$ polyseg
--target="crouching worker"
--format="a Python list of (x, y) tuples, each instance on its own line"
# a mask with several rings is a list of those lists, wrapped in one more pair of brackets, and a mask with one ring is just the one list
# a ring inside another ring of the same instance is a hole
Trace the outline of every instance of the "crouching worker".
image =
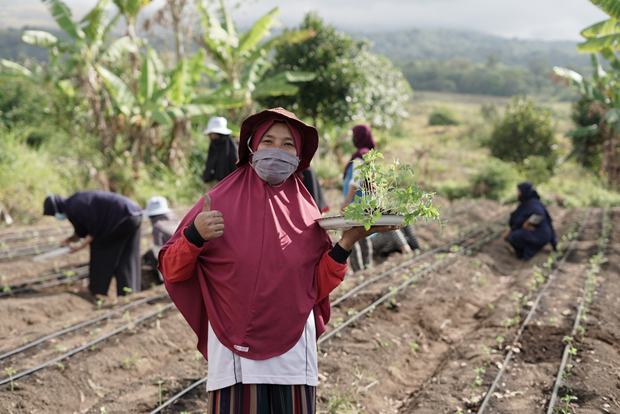
[(90, 245), (89, 280), (88, 294), (94, 298), (107, 295), (112, 276), (116, 278), (116, 287), (118, 296), (139, 292), (141, 288), (140, 245), (141, 208), (127, 197), (113, 193), (98, 191), (78, 192), (66, 199), (58, 195), (49, 195), (44, 202), (44, 215), (56, 216), (59, 220), (68, 219), (74, 227), (74, 235), (61, 242), (62, 247), (83, 240), (79, 245), (71, 248), (71, 254)]
[(557, 242), (551, 219), (537, 192), (529, 182), (525, 182), (518, 185), (518, 196), (520, 203), (518, 207), (511, 215), (509, 223), (510, 229), (505, 232), (503, 236), (510, 244), (514, 250), (518, 258), (522, 258), (528, 260), (537, 254), (546, 244), (551, 243), (555, 251)]
[(368, 232), (362, 227), (351, 228), (334, 247), (327, 232), (314, 221), (322, 216), (311, 196), (296, 173), (307, 169), (318, 146), (318, 134), (315, 128), (298, 120), (293, 113), (279, 108), (262, 111), (245, 119), (241, 126), (238, 169), (208, 192), (184, 218), (174, 236), (159, 253), (160, 268), (169, 294), (198, 337), (198, 349), (208, 360), (208, 413), (296, 414), (300, 413), (315, 414), (318, 377), (316, 340), (324, 331), (330, 316), (329, 294), (344, 278), (349, 251), (355, 242), (375, 232), (394, 230), (392, 226), (372, 227)]
[(168, 206), (166, 198), (162, 196), (155, 196), (147, 200), (147, 208), (143, 212), (144, 216), (149, 217), (152, 227), (153, 244), (144, 256), (145, 264), (156, 270), (162, 283), (163, 279), (161, 273), (157, 270), (158, 264), (157, 258), (161, 248), (173, 235), (177, 228), (180, 222), (176, 216)]

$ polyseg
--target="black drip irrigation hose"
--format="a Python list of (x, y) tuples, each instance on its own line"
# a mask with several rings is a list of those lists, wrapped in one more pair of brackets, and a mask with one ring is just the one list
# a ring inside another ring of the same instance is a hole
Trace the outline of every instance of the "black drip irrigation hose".
[(71, 356), (89, 348), (94, 345), (107, 339), (146, 320), (156, 316), (173, 307), (175, 303), (171, 303), (158, 310), (141, 317), (116, 329), (101, 337), (96, 339), (44, 363), (36, 367), (19, 373), (0, 381), (0, 385), (3, 385), (38, 371)]
[(30, 230), (28, 235), (23, 233), (29, 232), (27, 230), (5, 233), (1, 239), (0, 237), (0, 243), (3, 242), (15, 241), (39, 237), (46, 237), (65, 233), (73, 230), (73, 227), (66, 226), (68, 227), (50, 227), (44, 228), (40, 230)]
[(0, 355), (0, 361), (10, 356), (17, 354), (33, 347), (53, 338), (55, 338), (88, 326), (92, 325), (101, 321), (109, 319), (116, 314), (148, 302), (168, 297), (168, 293), (163, 293), (152, 297), (145, 298), (132, 302), (96, 318), (80, 323), (77, 325), (61, 330), (51, 334), (29, 343), (19, 348), (12, 350)]
[(0, 259), (11, 259), (17, 257), (32, 255), (35, 255), (49, 251), (59, 247), (59, 243), (55, 242), (51, 243), (39, 245), (20, 248), (5, 250), (0, 250)]
[(453, 255), (440, 260), (424, 270), (417, 273), (404, 282), (395, 289), (386, 294), (361, 311), (357, 313), (352, 317), (331, 331), (320, 338), (318, 342), (319, 345), (329, 339), (347, 326), (358, 320), (362, 316), (369, 312), (374, 310), (376, 307), (389, 299), (393, 298), (397, 293), (403, 290), (408, 286), (433, 271), (450, 263), (459, 257), (499, 236), (502, 232), (502, 230), (494, 232), (464, 249)]
[(380, 280), (421, 260), (428, 257), (450, 248), (452, 246), (460, 243), (483, 232), (487, 228), (491, 226), (484, 226), (481, 228), (477, 229), (462, 237), (456, 240), (452, 241), (430, 251), (424, 253), (406, 262), (401, 264), (396, 267), (362, 283), (351, 290), (334, 301), (330, 306), (335, 306), (347, 299), (367, 286)]
[(208, 377), (205, 377), (193, 383), (188, 387), (184, 389), (169, 399), (159, 407), (149, 413), (150, 414), (155, 414), (160, 412), (164, 409), (189, 392), (198, 386), (206, 382)]
[[(431, 266), (413, 276), (398, 287), (395, 292), (391, 292), (385, 295), (368, 307), (360, 312), (337, 328), (320, 338), (318, 342), (319, 345), (366, 313), (373, 309), (379, 304), (393, 297), (395, 294), (404, 289), (410, 284), (429, 273), (470, 251), (477, 247), (486, 243), (500, 235), (503, 231), (496, 231), (483, 239), (475, 243), (454, 255), (443, 259)], [(199, 385), (207, 382), (207, 377), (203, 377), (166, 401), (163, 405), (152, 411), (148, 414), (156, 414), (173, 403)], [(384, 273), (390, 274), (402, 268), (402, 265), (396, 268)], [(387, 275), (383, 274), (374, 279), (378, 280)], [(452, 241), (450, 245), (458, 244), (458, 241)], [(339, 302), (335, 302), (330, 306), (333, 306), (345, 299), (343, 299)], [(469, 237), (472, 237), (470, 233)]]
[(0, 292), (0, 297), (4, 297), (9, 296), (16, 294), (34, 291), (65, 284), (69, 284), (75, 281), (81, 280), (86, 278), (89, 276), (89, 272), (82, 274), (78, 275), (68, 278), (38, 285), (33, 286), (29, 286), (13, 290), (9, 290)]
[[(566, 251), (558, 265), (550, 276), (545, 284), (538, 294), (535, 301), (526, 318), (517, 333), (513, 341), (513, 344), (518, 342), (525, 328), (532, 318), (539, 304), (542, 297), (559, 271), (565, 263), (571, 253), (578, 238), (576, 236), (570, 243)], [(492, 395), (507, 366), (514, 355), (514, 351), (511, 348), (505, 358), (501, 368), (496, 377), (485, 397), (477, 414), (483, 414), (489, 403)], [(577, 234), (581, 235), (588, 221), (592, 209), (588, 209)]]
[(46, 276), (42, 276), (38, 278), (14, 283), (2, 286), (0, 288), (10, 290), (16, 289), (16, 288), (32, 284), (40, 283), (46, 281), (57, 279), (66, 278), (67, 273), (70, 272), (78, 273), (89, 269), (89, 265), (86, 265), (75, 268), (66, 270), (66, 271)]
[[(564, 349), (563, 356), (556, 378), (554, 387), (547, 412), (547, 414), (553, 414), (555, 410), (554, 409), (562, 379), (564, 370), (568, 361), (569, 353), (571, 345), (567, 344)], [(582, 315), (585, 302), (583, 297), (579, 305), (578, 310), (571, 333), (572, 339), (576, 336)], [(603, 214), (602, 225), (602, 230), (601, 234), (602, 238), (606, 237), (606, 227), (608, 216), (607, 217), (608, 212), (606, 209)], [(606, 244), (599, 245), (598, 255), (604, 253)], [(586, 277), (586, 282), (584, 282), (584, 292), (586, 291), (587, 285), (587, 274)]]

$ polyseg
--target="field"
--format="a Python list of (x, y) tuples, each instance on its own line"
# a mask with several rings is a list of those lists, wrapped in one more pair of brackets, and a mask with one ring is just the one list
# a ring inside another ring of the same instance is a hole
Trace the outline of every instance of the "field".
[[(556, 398), (555, 406), (573, 413), (620, 413), (620, 236), (611, 229), (620, 228), (620, 208), (570, 207), (559, 201), (548, 207), (562, 246), (556, 254), (549, 246), (529, 262), (516, 260), (499, 236), (514, 205), (482, 199), (448, 199), (436, 197), (448, 226), (441, 234), (433, 224), (415, 226), (423, 250), (417, 254), (378, 258), (373, 267), (347, 276), (344, 283), (332, 293), (332, 314), (327, 333), (320, 339), (318, 409), (321, 413), (547, 413), (550, 399)], [(48, 218), (36, 224), (1, 229), (0, 270), (1, 280), (0, 307), (0, 413), (206, 413), (205, 388), (206, 362), (195, 353), (196, 338), (151, 271), (144, 268), (143, 293), (94, 305), (76, 293), (86, 280), (87, 251), (33, 264), (33, 255), (51, 248), (72, 229)], [(383, 153), (413, 164), (423, 185), (434, 188), (449, 180), (467, 185), (469, 175), (489, 159), (472, 132), (472, 125), (480, 122), (479, 107), (488, 98), (426, 94), (409, 105), (411, 116), (399, 136), (386, 142)], [(460, 127), (427, 127), (427, 115), (436, 105), (452, 105), (467, 122)], [(560, 130), (567, 128), (567, 104), (548, 104), (557, 108)], [(333, 208), (339, 206), (340, 190), (331, 187), (326, 194)], [(147, 221), (143, 224), (143, 250), (151, 244)], [(172, 398), (194, 384), (198, 384), (178, 398)], [(176, 213), (182, 215), (188, 207), (179, 206)], [(551, 181), (544, 189), (560, 188)], [(561, 191), (552, 198), (567, 197)]]

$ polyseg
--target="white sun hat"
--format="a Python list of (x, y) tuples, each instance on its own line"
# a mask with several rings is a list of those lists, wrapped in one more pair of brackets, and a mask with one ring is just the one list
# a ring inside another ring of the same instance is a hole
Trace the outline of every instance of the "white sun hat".
[(146, 210), (143, 210), (143, 214), (148, 217), (153, 216), (164, 214), (168, 213), (172, 211), (168, 206), (166, 198), (162, 196), (154, 196), (147, 200), (147, 206)]
[(205, 136), (211, 133), (216, 133), (226, 135), (230, 135), (233, 131), (227, 128), (227, 120), (223, 117), (212, 117), (208, 122), (207, 128), (204, 132)]

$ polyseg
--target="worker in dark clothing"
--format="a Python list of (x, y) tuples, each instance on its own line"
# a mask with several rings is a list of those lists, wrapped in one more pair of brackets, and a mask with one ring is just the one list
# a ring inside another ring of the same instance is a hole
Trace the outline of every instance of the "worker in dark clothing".
[(228, 129), (226, 119), (222, 117), (215, 117), (210, 119), (204, 134), (209, 136), (211, 141), (208, 153), (203, 179), (206, 184), (212, 181), (219, 182), (231, 173), (236, 170), (236, 163), (238, 159), (238, 148), (231, 136), (232, 130)]
[(162, 196), (155, 196), (147, 200), (147, 209), (142, 213), (150, 219), (152, 226), (153, 245), (146, 253), (144, 257), (145, 263), (157, 271), (160, 279), (163, 283), (163, 278), (161, 274), (157, 269), (158, 265), (158, 255), (161, 248), (172, 236), (175, 232), (180, 222), (176, 216), (168, 206), (166, 198)]
[(299, 178), (301, 179), (304, 185), (314, 200), (320, 212), (324, 213), (328, 211), (329, 207), (325, 199), (316, 173), (313, 167), (311, 166), (306, 170), (298, 173)]
[(139, 292), (141, 288), (140, 255), (140, 230), (142, 215), (141, 208), (128, 198), (114, 193), (98, 191), (78, 192), (66, 199), (58, 195), (49, 195), (44, 202), (44, 215), (56, 216), (59, 220), (68, 219), (74, 227), (75, 233), (60, 244), (64, 246), (83, 240), (79, 245), (71, 247), (71, 253), (81, 250), (90, 244), (89, 279), (90, 277), (89, 292), (96, 298), (107, 295), (112, 276), (116, 277), (118, 296)]
[(551, 243), (553, 249), (556, 249), (557, 240), (555, 232), (552, 224), (552, 220), (545, 206), (541, 203), (539, 195), (530, 182), (525, 182), (518, 185), (518, 196), (520, 203), (517, 209), (511, 214), (509, 222), (510, 229), (505, 232), (503, 236), (510, 244), (514, 250), (518, 258), (528, 260), (538, 253), (546, 244)]

